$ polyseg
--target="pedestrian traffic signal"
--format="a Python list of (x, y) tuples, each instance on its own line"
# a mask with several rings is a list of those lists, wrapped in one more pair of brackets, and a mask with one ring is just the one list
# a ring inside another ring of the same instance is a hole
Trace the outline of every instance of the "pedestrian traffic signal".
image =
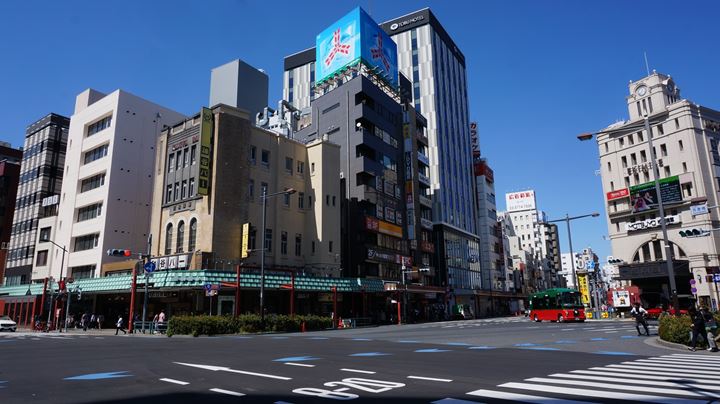
[(108, 256), (126, 257), (130, 257), (132, 254), (131, 250), (115, 249), (110, 249), (106, 251)]
[(683, 237), (688, 238), (701, 237), (708, 236), (711, 232), (707, 230), (694, 228), (694, 229), (683, 230), (679, 231), (680, 236)]

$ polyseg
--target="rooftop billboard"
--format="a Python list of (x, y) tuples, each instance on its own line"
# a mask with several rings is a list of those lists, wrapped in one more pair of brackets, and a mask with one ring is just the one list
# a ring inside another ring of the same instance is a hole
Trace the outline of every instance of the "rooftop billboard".
[(362, 8), (357, 7), (316, 36), (316, 82), (321, 83), (340, 70), (360, 62), (371, 68), (375, 68), (378, 75), (382, 77), (393, 87), (398, 87), (397, 46), (394, 42)]
[(536, 210), (536, 204), (534, 192), (533, 190), (528, 190), (526, 191), (510, 193), (506, 194), (506, 210), (509, 212), (525, 210)]

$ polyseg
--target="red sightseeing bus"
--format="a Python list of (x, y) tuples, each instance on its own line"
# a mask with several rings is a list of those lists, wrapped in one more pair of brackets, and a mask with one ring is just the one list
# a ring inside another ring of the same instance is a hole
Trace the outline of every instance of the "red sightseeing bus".
[(561, 322), (572, 321), (585, 321), (585, 310), (581, 300), (581, 296), (579, 292), (573, 289), (561, 288), (555, 288), (536, 293), (529, 297), (530, 310), (529, 317), (534, 321), (539, 322), (544, 320)]

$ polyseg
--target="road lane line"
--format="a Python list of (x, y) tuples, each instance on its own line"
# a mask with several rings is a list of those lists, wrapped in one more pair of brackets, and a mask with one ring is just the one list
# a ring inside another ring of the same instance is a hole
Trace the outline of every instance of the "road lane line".
[(262, 377), (280, 380), (291, 380), (293, 378), (274, 375), (253, 372), (247, 371), (237, 370), (227, 367), (208, 365), (194, 364), (177, 362), (173, 362), (173, 363), (185, 366), (194, 367), (207, 370), (216, 371), (223, 371), (233, 373), (243, 374), (253, 376)]
[(448, 383), (454, 381), (451, 379), (433, 378), (429, 377), (415, 376), (407, 376), (408, 379), (424, 380), (431, 381), (445, 382)]
[(706, 400), (696, 400), (657, 396), (642, 394), (637, 394), (622, 392), (615, 392), (604, 390), (598, 390), (541, 385), (537, 384), (511, 382), (499, 385), (498, 387), (545, 392), (550, 393), (555, 393), (589, 397), (607, 399), (627, 400), (665, 404), (679, 404), (683, 403), (690, 404), (695, 404), (706, 403)]
[(664, 367), (644, 366), (638, 365), (619, 365), (613, 364), (606, 367), (614, 368), (631, 369), (641, 371), (646, 370), (655, 371), (672, 372), (682, 374), (707, 375), (720, 376), (720, 372), (712, 372), (703, 370), (691, 371), (693, 370), (680, 369)]
[(339, 370), (343, 371), (350, 372), (368, 374), (376, 374), (376, 372), (374, 371), (359, 370), (355, 369), (343, 368)]
[(190, 383), (178, 380), (167, 378), (161, 378), (158, 380), (162, 381), (175, 384), (182, 385), (187, 385)]
[[(662, 387), (676, 387), (674, 388), (691, 387), (694, 389), (716, 391), (720, 391), (720, 386), (707, 385), (692, 383), (690, 383), (686, 380), (674, 382), (670, 381), (644, 380), (641, 383), (643, 387), (647, 385), (652, 385)], [(632, 379), (615, 377), (595, 376), (591, 380), (597, 381), (621, 383), (628, 384), (637, 383), (637, 381)], [(557, 373), (549, 375), (550, 377), (567, 378), (572, 379), (589, 380), (586, 374), (579, 374)]]
[(299, 363), (290, 362), (286, 362), (283, 364), (287, 365), (303, 367), (311, 367), (311, 368), (316, 366), (317, 365)]
[(218, 393), (241, 397), (239, 396), (245, 396), (245, 394), (244, 393), (236, 392), (228, 390), (221, 389), (217, 388), (212, 388), (208, 390), (211, 391)]
[(596, 387), (606, 389), (636, 391), (640, 388), (645, 392), (661, 394), (666, 394), (693, 397), (708, 397), (719, 398), (720, 395), (706, 392), (702, 393), (680, 389), (652, 387), (647, 386), (645, 382), (641, 387), (636, 385), (625, 385), (587, 381), (554, 379), (539, 377), (524, 379), (528, 382), (556, 384), (575, 386)]
[(590, 402), (582, 401), (568, 400), (548, 397), (529, 395), (492, 390), (479, 389), (465, 394), (469, 395), (488, 398), (529, 403), (546, 404), (586, 404)]
[(450, 398), (445, 398), (440, 400), (432, 402), (430, 403), (432, 404), (481, 404), (481, 403), (474, 401), (465, 400)]

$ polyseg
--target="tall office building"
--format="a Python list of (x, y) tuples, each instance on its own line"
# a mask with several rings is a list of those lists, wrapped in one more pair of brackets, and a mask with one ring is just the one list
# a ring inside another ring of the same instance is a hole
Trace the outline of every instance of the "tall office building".
[[(64, 178), (60, 196), (56, 229), (48, 238), (68, 250), (62, 270), (63, 276), (78, 278), (97, 277), (103, 263), (109, 260), (104, 251), (111, 248), (121, 248), (141, 252), (146, 252), (151, 210), (156, 140), (165, 123), (175, 123), (183, 119), (183, 115), (118, 89), (108, 95), (89, 89), (76, 97), (75, 112), (70, 121)], [(53, 256), (50, 275), (58, 279), (61, 272), (61, 249), (41, 242), (36, 249), (48, 249)]]
[[(469, 127), (465, 58), (448, 34), (428, 8), (410, 14), (380, 25), (397, 44), (398, 52), (398, 70), (412, 82), (412, 98), (415, 109), (427, 118), (428, 149), (430, 190), (433, 203), (433, 217), (436, 245), (439, 255), (445, 257), (438, 262), (439, 271), (448, 275), (447, 282), (452, 289), (458, 304), (469, 304), (476, 289), (480, 289), (479, 240), (477, 236), (475, 197)], [(285, 57), (284, 97), (298, 108), (306, 108), (317, 95), (315, 89), (318, 67), (315, 63), (315, 49), (311, 48)], [(458, 280), (457, 289), (452, 285)]]
[[(0, 242), (2, 245), (0, 249), (0, 285), (4, 278), (5, 268), (8, 250), (8, 245), (11, 235), (11, 231), (16, 203), (20, 173), (20, 164), (23, 154), (22, 149), (13, 149), (9, 143), (4, 142), (0, 142)], [(10, 284), (13, 284), (20, 279), (13, 278)]]
[(39, 222), (48, 217), (56, 217), (60, 191), (62, 183), (69, 124), (69, 118), (57, 114), (51, 113), (28, 126), (26, 132), (18, 193), (7, 262), (6, 284), (28, 283), (33, 279), (48, 276), (46, 272), (40, 273), (38, 269), (47, 267), (50, 258), (46, 249), (36, 250), (38, 240), (45, 237), (50, 231), (44, 222), (42, 227)]

